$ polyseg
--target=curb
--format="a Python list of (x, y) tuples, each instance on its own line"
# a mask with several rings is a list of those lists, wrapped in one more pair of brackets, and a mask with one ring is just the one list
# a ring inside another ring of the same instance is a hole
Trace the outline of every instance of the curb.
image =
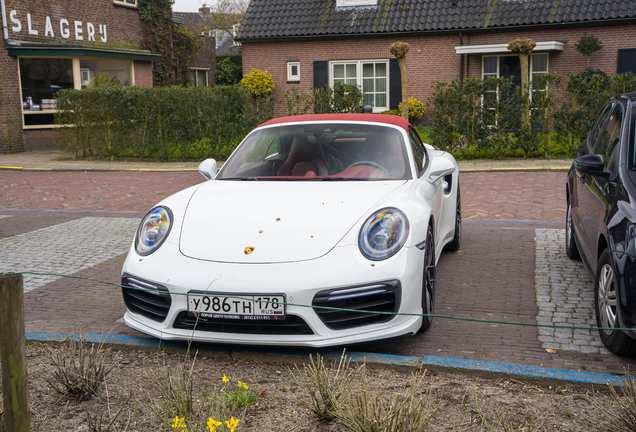
[(0, 171), (12, 171), (35, 172), (45, 171), (48, 172), (197, 172), (197, 168), (190, 168), (172, 169), (168, 168), (164, 169), (154, 168), (150, 169), (140, 168), (120, 168), (122, 169), (114, 168), (26, 168), (22, 167), (0, 166)]
[(483, 172), (568, 172), (570, 168), (562, 167), (514, 167), (510, 168), (486, 168), (482, 169), (476, 168), (466, 168), (464, 169), (460, 168), (460, 173)]
[[(446, 357), (432, 356), (417, 357), (358, 352), (348, 352), (347, 356), (356, 361), (378, 366), (407, 367), (411, 368), (428, 367), (435, 367), (453, 370), (461, 372), (485, 372), (519, 376), (530, 378), (551, 379), (586, 384), (610, 384), (617, 386), (621, 384), (620, 377), (612, 375), (547, 368), (496, 362), (458, 359)], [(187, 349), (188, 344), (184, 342), (163, 341), (157, 338), (95, 334), (67, 335), (33, 332), (26, 332), (26, 340), (47, 342), (71, 340), (114, 345), (148, 348), (163, 348), (179, 350)], [(230, 350), (230, 354), (234, 353), (243, 356), (265, 356), (278, 358), (282, 360), (292, 358), (306, 358), (308, 354), (298, 351), (291, 351), (286, 353), (238, 348)], [(341, 358), (343, 352), (330, 350), (320, 353), (325, 358), (331, 360), (337, 360)], [(211, 352), (227, 351), (207, 347), (200, 351)]]

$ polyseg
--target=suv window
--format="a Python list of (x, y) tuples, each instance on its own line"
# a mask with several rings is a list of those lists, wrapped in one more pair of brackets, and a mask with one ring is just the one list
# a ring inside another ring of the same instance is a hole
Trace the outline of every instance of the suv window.
[(614, 154), (620, 140), (623, 121), (623, 106), (618, 102), (610, 115), (605, 127), (600, 134), (598, 141), (594, 150), (596, 154), (604, 155), (605, 160), (605, 168), (607, 169)]
[(599, 140), (600, 135), (613, 107), (613, 103), (609, 103), (603, 107), (596, 119), (594, 125), (590, 131), (589, 140), (589, 144), (593, 152), (597, 148), (597, 144)]
[(409, 134), (410, 142), (418, 169), (418, 177), (423, 173), (426, 167), (427, 159), (427, 153), (425, 147), (416, 131), (409, 126)]

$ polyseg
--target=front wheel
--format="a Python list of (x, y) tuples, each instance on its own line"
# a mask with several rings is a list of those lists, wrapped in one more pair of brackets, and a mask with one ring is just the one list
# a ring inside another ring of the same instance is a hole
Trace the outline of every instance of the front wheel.
[[(435, 248), (432, 228), (429, 224), (426, 240), (423, 270), (422, 293), (421, 301), (423, 314), (429, 315), (434, 313), (435, 293), (436, 264), (435, 261)], [(432, 324), (433, 318), (430, 316), (424, 316), (421, 324), (420, 331), (426, 331)]]
[(615, 354), (630, 356), (636, 354), (636, 341), (620, 330), (613, 330), (612, 328), (618, 327), (619, 323), (617, 317), (617, 304), (618, 300), (616, 279), (610, 257), (610, 252), (607, 248), (601, 255), (598, 263), (595, 281), (595, 309), (597, 326), (606, 329), (599, 330), (601, 340), (607, 349)]

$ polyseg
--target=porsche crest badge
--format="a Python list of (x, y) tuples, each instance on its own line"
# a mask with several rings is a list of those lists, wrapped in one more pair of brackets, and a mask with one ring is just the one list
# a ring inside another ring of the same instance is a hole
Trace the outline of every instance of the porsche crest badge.
[(255, 248), (253, 247), (246, 247), (244, 250), (244, 254), (247, 255), (249, 255), (254, 252)]

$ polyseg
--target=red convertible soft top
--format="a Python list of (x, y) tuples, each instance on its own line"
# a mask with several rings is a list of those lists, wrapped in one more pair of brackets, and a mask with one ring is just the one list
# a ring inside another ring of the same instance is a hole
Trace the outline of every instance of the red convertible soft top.
[(374, 114), (360, 114), (343, 113), (339, 114), (316, 114), (293, 116), (275, 118), (260, 125), (259, 127), (277, 124), (297, 122), (318, 121), (326, 122), (331, 121), (348, 121), (365, 122), (384, 123), (394, 125), (402, 128), (408, 131), (409, 122), (399, 116), (394, 115)]

